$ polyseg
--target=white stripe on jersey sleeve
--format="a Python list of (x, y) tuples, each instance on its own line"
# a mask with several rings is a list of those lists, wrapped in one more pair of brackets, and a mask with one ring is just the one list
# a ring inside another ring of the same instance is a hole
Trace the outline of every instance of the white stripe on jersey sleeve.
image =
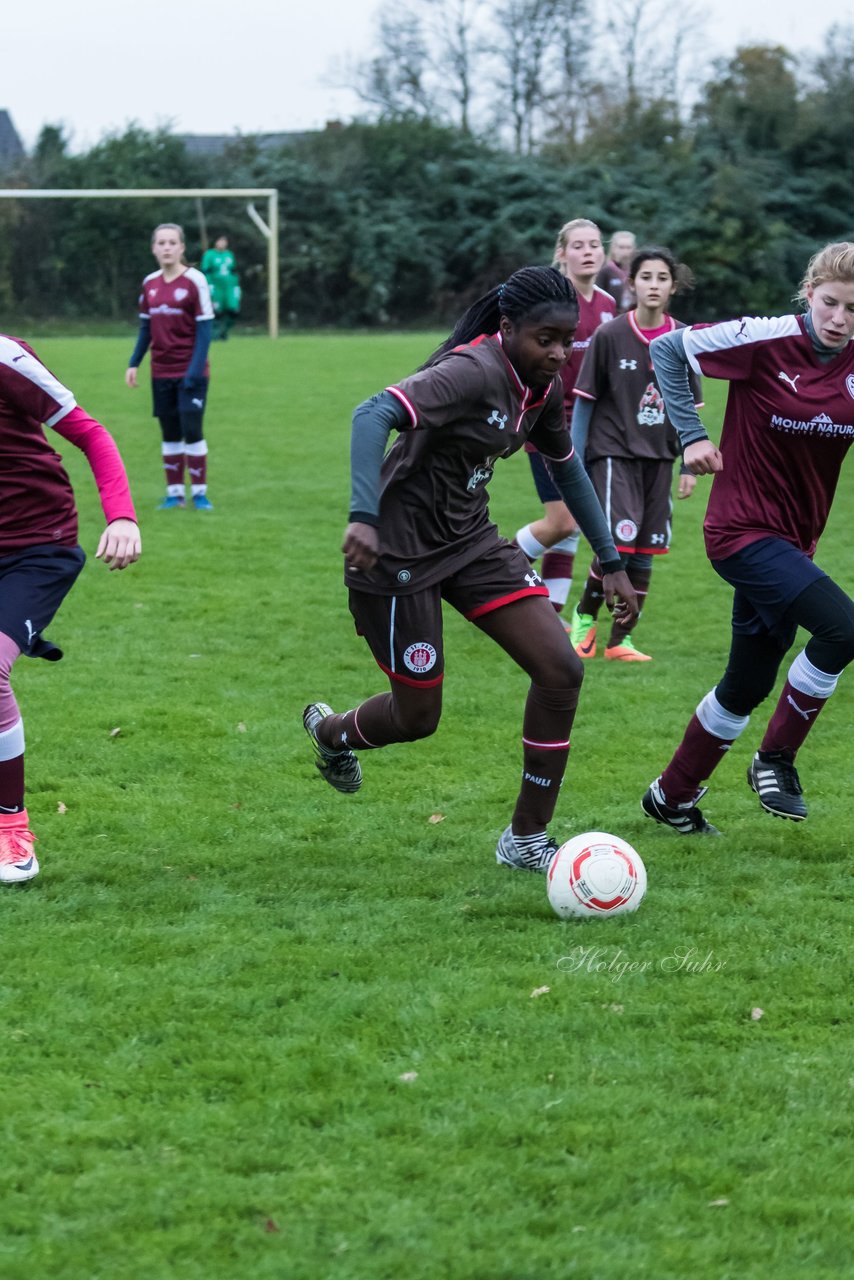
[(748, 317), (727, 321), (696, 329), (690, 327), (683, 330), (685, 352), (692, 369), (699, 375), (703, 373), (698, 360), (699, 355), (781, 338), (796, 336), (801, 332), (796, 315), (778, 317)]
[(208, 281), (204, 274), (196, 268), (189, 267), (184, 275), (193, 282), (197, 288), (199, 301), (199, 311), (195, 318), (197, 321), (210, 320), (214, 319), (214, 313)]
[(36, 359), (18, 343), (5, 336), (0, 336), (0, 363), (7, 366), (20, 376), (25, 377), (41, 389), (60, 405), (56, 413), (46, 420), (46, 425), (53, 426), (76, 407), (76, 400), (72, 392), (62, 384)]

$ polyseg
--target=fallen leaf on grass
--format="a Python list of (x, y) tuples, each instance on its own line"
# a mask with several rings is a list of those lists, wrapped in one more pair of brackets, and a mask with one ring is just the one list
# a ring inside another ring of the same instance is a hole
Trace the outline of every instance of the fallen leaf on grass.
[(401, 1082), (410, 1083), (418, 1079), (418, 1073), (411, 1071), (403, 1073), (398, 1077)]
[(247, 727), (245, 723), (241, 722), (236, 725), (237, 732), (244, 733), (247, 731)]
[(60, 801), (57, 805), (57, 812), (60, 814), (65, 814), (67, 811), (67, 807), (64, 803)]
[(434, 813), (429, 817), (428, 822), (431, 824), (436, 824), (444, 820), (445, 815), (440, 813)]
[(730, 1201), (726, 1198), (720, 1198), (709, 1201), (707, 1207), (725, 1207), (729, 1206)]
[(751, 1018), (753, 1021), (757, 1021), (761, 1019), (764, 1014), (764, 1009), (756, 1007), (751, 1010)]
[(115, 738), (121, 734), (121, 727), (115, 727), (110, 731), (109, 735), (111, 738)]
[(530, 998), (536, 998), (541, 996), (550, 992), (550, 986), (543, 986), (533, 990)]
[(264, 1227), (265, 1232), (270, 1233), (279, 1233), (280, 1229), (277, 1223), (272, 1218), (268, 1218), (265, 1222)]

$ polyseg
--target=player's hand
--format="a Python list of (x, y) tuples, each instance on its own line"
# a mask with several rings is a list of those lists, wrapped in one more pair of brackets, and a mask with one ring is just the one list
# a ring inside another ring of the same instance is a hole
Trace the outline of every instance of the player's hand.
[(721, 453), (711, 440), (696, 441), (685, 448), (683, 455), (683, 460), (685, 465), (693, 475), (712, 474), (723, 470), (723, 458)]
[(130, 519), (122, 518), (111, 522), (101, 536), (96, 553), (96, 558), (100, 558), (113, 570), (121, 570), (137, 560), (141, 552), (141, 537), (138, 525)]
[(677, 492), (677, 499), (685, 499), (691, 496), (696, 486), (696, 476), (688, 473), (682, 473), (679, 477)]
[(345, 530), (342, 550), (349, 568), (365, 571), (372, 569), (378, 558), (379, 538), (378, 531), (374, 526), (358, 522), (351, 522)]
[(614, 573), (603, 575), (602, 584), (606, 606), (612, 613), (614, 620), (621, 625), (625, 626), (635, 621), (639, 614), (639, 606), (635, 590), (625, 571), (621, 570)]
[(138, 371), (136, 367), (128, 367), (125, 373), (125, 381), (127, 386), (131, 388), (136, 388), (138, 385)]

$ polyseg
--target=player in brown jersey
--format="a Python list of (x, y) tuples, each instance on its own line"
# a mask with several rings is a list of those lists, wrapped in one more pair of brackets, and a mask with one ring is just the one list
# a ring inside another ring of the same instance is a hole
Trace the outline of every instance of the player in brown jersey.
[(150, 344), (153, 411), (161, 426), (163, 464), (166, 481), (166, 495), (160, 507), (165, 510), (185, 507), (184, 471), (186, 462), (194, 508), (208, 513), (214, 508), (207, 494), (207, 468), (208, 446), (203, 434), (203, 418), (209, 383), (208, 353), (214, 316), (208, 282), (202, 272), (186, 265), (184, 234), (179, 224), (163, 223), (154, 229), (151, 248), (160, 269), (144, 279), (139, 299), (140, 330), (125, 376), (128, 387), (138, 386), (137, 370)]
[[(585, 218), (578, 218), (565, 223), (558, 234), (552, 264), (569, 279), (575, 290), (579, 307), (579, 318), (571, 352), (561, 372), (567, 420), (571, 421), (574, 384), (593, 334), (602, 324), (614, 318), (617, 307), (610, 295), (596, 285), (595, 278), (604, 260), (601, 232), (595, 223)], [(560, 613), (570, 593), (579, 537), (577, 524), (552, 479), (547, 463), (530, 444), (527, 449), (535, 487), (544, 508), (542, 517), (517, 531), (514, 539), (532, 563), (542, 557), (541, 568), (553, 607)]]
[(596, 284), (612, 296), (619, 313), (624, 313), (632, 309), (635, 304), (635, 297), (630, 278), (630, 265), (637, 249), (636, 237), (631, 231), (619, 230), (613, 233), (609, 242), (608, 257), (596, 278)]
[(125, 470), (115, 442), (103, 426), (78, 406), (71, 391), (60, 383), (22, 340), (0, 334), (0, 614), (0, 884), (28, 881), (40, 872), (25, 802), (24, 777), (25, 740), (23, 722), (10, 681), (13, 665), (22, 654), (57, 661), (63, 653), (43, 634), (83, 567), (85, 555), (78, 543), (78, 523), (73, 491), (59, 455), (46, 435), (42, 423), (83, 451), (93, 472), (107, 523), (95, 554), (113, 569), (123, 569), (140, 555), (140, 537)]
[[(361, 768), (354, 752), (427, 737), (437, 729), (441, 713), (443, 669), (442, 600), (447, 601), (501, 646), (531, 678), (522, 731), (523, 779), (512, 820), (498, 841), (496, 861), (517, 868), (545, 871), (557, 846), (547, 833), (566, 765), (583, 670), (548, 599), (547, 590), (520, 550), (502, 538), (489, 518), (487, 486), (497, 460), (514, 454), (530, 439), (552, 462), (554, 478), (603, 562), (605, 597), (625, 623), (636, 614), (637, 603), (589, 481), (571, 446), (559, 374), (571, 345), (578, 314), (573, 286), (553, 268), (522, 268), (468, 309), (449, 338), (420, 370), (359, 406), (354, 415), (351, 452), (353, 476), (351, 512), (343, 543), (351, 613), (391, 688), (341, 715), (322, 703), (308, 705), (303, 716), (322, 776), (340, 792), (354, 792), (361, 786)], [(385, 447), (392, 430), (400, 434), (386, 455)]]
[[(652, 356), (670, 416), (680, 435), (686, 465), (696, 474), (714, 474), (704, 525), (706, 549), (715, 571), (734, 588), (731, 648), (724, 677), (700, 702), (671, 761), (642, 797), (645, 814), (685, 835), (716, 832), (696, 805), (707, 789), (702, 786), (748, 724), (749, 716), (772, 691), (783, 660), (801, 626), (811, 638), (790, 664), (775, 710), (747, 771), (747, 781), (765, 811), (799, 822), (808, 816), (794, 759), (846, 667), (854, 658), (854, 601), (812, 561), (818, 540), (825, 526), (843, 462), (854, 437), (854, 242), (828, 244), (811, 259), (799, 295), (806, 313), (772, 318), (748, 318), (681, 330), (654, 341)], [(688, 370), (730, 380), (720, 447), (710, 441), (691, 404)]]
[[(678, 437), (668, 418), (649, 355), (650, 341), (681, 326), (666, 311), (678, 284), (687, 284), (691, 276), (666, 247), (648, 246), (638, 250), (629, 266), (628, 278), (637, 297), (637, 308), (596, 331), (574, 387), (576, 397), (572, 425), (573, 445), (583, 458), (642, 608), (648, 596), (654, 556), (668, 553), (671, 539), (671, 495), (673, 462), (680, 450)], [(597, 620), (602, 602), (600, 567), (594, 558), (581, 599), (572, 614), (570, 637), (577, 654), (586, 660), (596, 655)], [(650, 658), (636, 647), (630, 629), (613, 620), (604, 653), (605, 659), (643, 663)], [(679, 497), (689, 497), (697, 480), (687, 472), (679, 480)], [(696, 407), (702, 407), (699, 379), (691, 374)]]

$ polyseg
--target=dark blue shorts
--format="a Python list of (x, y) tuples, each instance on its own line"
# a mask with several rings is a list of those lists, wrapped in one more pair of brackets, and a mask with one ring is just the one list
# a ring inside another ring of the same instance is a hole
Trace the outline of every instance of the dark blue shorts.
[(85, 562), (85, 554), (80, 547), (59, 547), (49, 544), (34, 547), (10, 556), (0, 557), (0, 631), (10, 637), (26, 656), (40, 657), (55, 661), (62, 657), (62, 651), (40, 634), (49, 624), (76, 580)]
[[(804, 552), (787, 541), (771, 536), (752, 543), (726, 559), (710, 561), (716, 572), (735, 589), (732, 619), (733, 633), (753, 635), (765, 632), (781, 634), (785, 616), (791, 605), (806, 588), (827, 576)], [(798, 626), (787, 622), (784, 629), (791, 632), (790, 644)]]
[[(164, 440), (174, 443), (181, 442), (196, 443), (203, 438), (202, 420), (206, 402), (209, 382), (206, 378), (197, 380), (189, 390), (182, 385), (184, 378), (152, 378), (153, 416), (159, 419), (163, 428)], [(164, 421), (172, 428), (167, 430)]]
[(550, 502), (563, 501), (563, 496), (557, 487), (552, 477), (545, 460), (539, 452), (532, 452), (527, 455), (529, 460), (537, 493), (543, 503)]

